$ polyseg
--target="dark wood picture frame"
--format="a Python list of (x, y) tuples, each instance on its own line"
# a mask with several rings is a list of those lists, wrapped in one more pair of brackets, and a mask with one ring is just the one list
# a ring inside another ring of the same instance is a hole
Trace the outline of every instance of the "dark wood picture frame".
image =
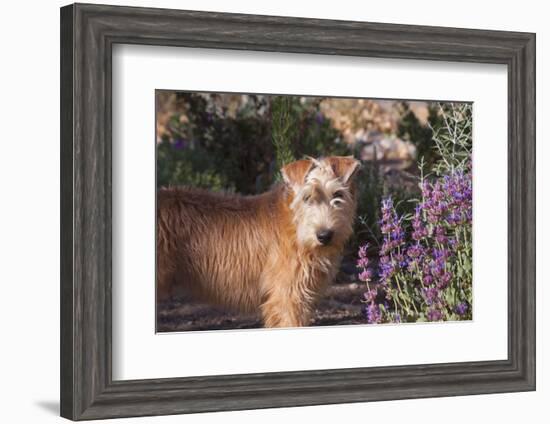
[[(61, 416), (75, 420), (326, 404), (535, 390), (535, 34), (526, 33), (415, 26), (141, 8), (75, 4), (61, 8), (61, 411)], [(111, 285), (112, 189), (111, 54), (114, 43), (233, 49), (316, 54), (506, 64), (508, 74), (508, 360), (361, 368), (141, 380), (113, 381), (111, 375)]]

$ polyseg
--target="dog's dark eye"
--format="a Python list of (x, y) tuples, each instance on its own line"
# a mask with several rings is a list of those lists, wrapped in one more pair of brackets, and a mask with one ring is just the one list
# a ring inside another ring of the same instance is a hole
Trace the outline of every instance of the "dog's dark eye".
[(311, 196), (309, 195), (304, 195), (303, 197), (303, 201), (307, 203), (311, 198)]
[(343, 192), (339, 191), (337, 191), (333, 193), (333, 199), (340, 199), (344, 197)]

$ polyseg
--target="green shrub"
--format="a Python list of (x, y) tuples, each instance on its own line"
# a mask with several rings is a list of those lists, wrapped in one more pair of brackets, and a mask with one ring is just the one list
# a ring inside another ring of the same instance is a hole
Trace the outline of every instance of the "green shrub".
[(177, 98), (184, 112), (174, 114), (169, 121), (169, 132), (158, 145), (157, 168), (157, 186), (182, 185), (200, 186), (214, 190), (228, 190), (246, 194), (260, 193), (267, 190), (276, 180), (280, 167), (284, 164), (307, 155), (314, 156), (338, 154), (349, 154), (349, 148), (343, 143), (338, 143), (339, 132), (332, 128), (329, 120), (325, 119), (319, 111), (320, 99), (314, 98), (300, 99), (293, 96), (265, 96), (247, 95), (245, 101), (232, 111), (220, 101), (222, 97), (216, 94), (177, 93)]

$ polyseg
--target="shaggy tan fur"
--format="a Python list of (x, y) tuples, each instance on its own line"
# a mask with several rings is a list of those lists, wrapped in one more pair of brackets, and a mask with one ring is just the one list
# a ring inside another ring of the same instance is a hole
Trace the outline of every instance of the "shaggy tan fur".
[[(215, 193), (191, 188), (177, 188), (161, 189), (158, 193), (157, 214), (157, 294), (161, 298), (171, 295), (180, 288), (190, 291), (197, 299), (221, 305), (245, 312), (261, 311), (265, 327), (291, 327), (308, 325), (312, 310), (327, 284), (332, 280), (339, 266), (343, 246), (351, 234), (356, 205), (353, 178), (360, 162), (350, 157), (330, 157), (322, 159), (307, 159), (294, 162), (282, 168), (284, 183), (257, 197)], [(327, 232), (333, 233), (327, 243)]]

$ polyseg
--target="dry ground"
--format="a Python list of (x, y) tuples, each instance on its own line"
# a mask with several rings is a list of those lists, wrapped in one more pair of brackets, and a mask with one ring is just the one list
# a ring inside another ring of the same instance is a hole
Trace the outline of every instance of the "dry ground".
[[(237, 314), (205, 304), (198, 303), (186, 298), (174, 298), (158, 304), (157, 331), (161, 332), (206, 330), (258, 328), (262, 326), (260, 316)], [(362, 285), (351, 282), (340, 282), (331, 285), (320, 302), (311, 321), (311, 325), (318, 326), (356, 324), (362, 324), (366, 323), (361, 313), (361, 297), (365, 289)]]

